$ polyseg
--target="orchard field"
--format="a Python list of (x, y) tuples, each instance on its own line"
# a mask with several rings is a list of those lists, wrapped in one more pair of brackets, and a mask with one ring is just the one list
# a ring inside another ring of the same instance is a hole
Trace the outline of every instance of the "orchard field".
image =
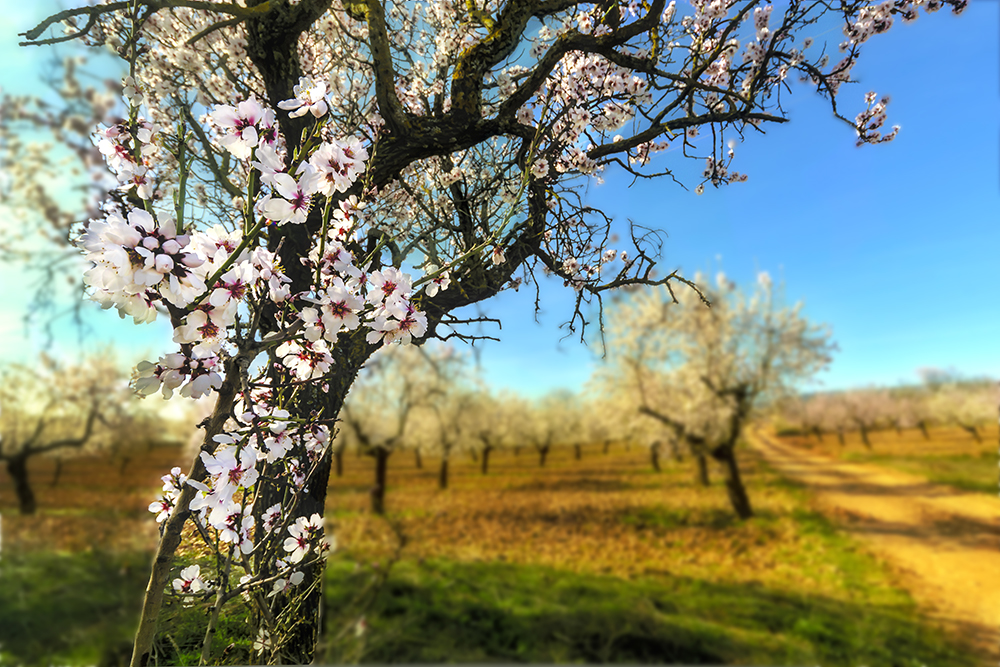
[(965, 490), (996, 494), (1000, 485), (997, 463), (998, 426), (994, 424), (980, 425), (977, 430), (978, 439), (956, 426), (928, 426), (926, 436), (918, 429), (893, 429), (885, 428), (868, 433), (870, 448), (864, 444), (859, 431), (845, 432), (842, 445), (835, 434), (825, 434), (821, 440), (817, 436), (790, 435), (780, 436), (783, 442), (842, 460), (874, 463), (925, 477), (932, 482), (949, 485)]
[[(331, 477), (328, 522), (339, 543), (326, 571), (324, 629), (319, 658), (325, 662), (642, 662), (694, 664), (973, 665), (977, 658), (968, 648), (928, 626), (889, 569), (813, 510), (807, 494), (775, 476), (751, 450), (741, 446), (739, 456), (756, 516), (741, 523), (734, 515), (714, 469), (710, 488), (697, 484), (692, 459), (661, 458), (661, 472), (653, 471), (649, 448), (615, 443), (606, 454), (601, 445), (583, 445), (578, 460), (572, 447), (554, 447), (543, 468), (532, 448), (496, 450), (486, 476), (466, 452), (452, 456), (450, 488), (439, 491), (437, 459), (427, 454), (419, 469), (412, 452), (401, 450), (390, 455), (385, 517), (369, 513), (374, 458), (345, 453), (343, 475)], [(40, 506), (36, 516), (18, 516), (9, 479), (0, 475), (3, 542), (0, 563), (0, 664), (126, 664), (157, 526), (147, 508), (170, 465), (187, 465), (180, 447), (154, 447), (130, 459), (80, 458), (65, 461), (55, 487), (53, 460), (42, 458), (30, 462)], [(196, 664), (201, 645), (203, 607), (186, 608), (178, 597), (170, 598), (159, 625), (154, 657), (156, 664)], [(252, 642), (243, 619), (236, 612), (220, 621), (216, 652), (224, 663), (246, 663)], [(180, 553), (181, 565), (208, 561), (193, 546)], [(893, 434), (873, 451), (890, 455)]]

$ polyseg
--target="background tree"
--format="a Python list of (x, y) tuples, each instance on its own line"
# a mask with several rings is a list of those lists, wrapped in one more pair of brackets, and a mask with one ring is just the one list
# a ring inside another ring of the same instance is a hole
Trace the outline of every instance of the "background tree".
[(983, 382), (973, 382), (961, 383), (954, 382), (940, 385), (928, 399), (928, 408), (940, 423), (957, 426), (971, 435), (977, 443), (983, 441), (978, 429), (983, 425), (993, 420), (995, 416), (997, 402), (997, 390), (995, 384)]
[[(694, 450), (704, 451), (721, 464), (731, 505), (741, 519), (753, 514), (736, 462), (735, 449), (744, 427), (757, 408), (790, 392), (795, 384), (825, 367), (834, 348), (825, 329), (811, 324), (800, 314), (801, 304), (786, 308), (772, 292), (770, 279), (762, 273), (754, 294), (744, 294), (720, 274), (717, 289), (687, 290), (674, 296), (667, 290), (635, 292), (614, 305), (609, 314), (607, 362), (601, 367), (598, 382), (633, 397), (637, 409), (671, 428), (679, 439), (687, 441)], [(704, 308), (704, 297), (711, 301), (712, 308)]]
[(127, 389), (127, 381), (111, 359), (103, 355), (90, 357), (75, 365), (64, 365), (43, 354), (38, 363), (30, 365), (10, 364), (0, 368), (0, 456), (13, 482), (21, 514), (33, 514), (37, 508), (37, 501), (29, 478), (28, 461), (32, 458), (65, 450), (108, 449), (121, 445), (122, 438), (149, 435), (149, 429), (136, 430), (126, 435), (126, 427), (133, 426), (150, 417), (141, 415), (134, 406), (135, 400)]
[(515, 425), (517, 418), (516, 398), (511, 395), (497, 394), (481, 388), (472, 398), (473, 402), (471, 408), (463, 412), (464, 428), (475, 444), (470, 446), (478, 445), (480, 470), (483, 475), (488, 473), (491, 454), (496, 451), (512, 445), (518, 431)]
[(344, 437), (365, 455), (373, 457), (375, 461), (375, 477), (372, 492), (372, 512), (384, 515), (388, 464), (389, 456), (412, 437), (407, 434), (413, 430), (414, 411), (420, 406), (428, 406), (445, 384), (438, 375), (438, 366), (429, 360), (425, 352), (410, 347), (391, 347), (382, 351), (368, 363), (358, 379), (356, 386), (343, 410)]

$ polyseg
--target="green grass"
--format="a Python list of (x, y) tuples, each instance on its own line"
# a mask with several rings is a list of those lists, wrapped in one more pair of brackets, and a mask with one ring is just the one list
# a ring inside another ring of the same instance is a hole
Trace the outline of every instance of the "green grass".
[(150, 559), (147, 554), (112, 555), (94, 551), (79, 554), (37, 553), (26, 556), (4, 554), (0, 561), (0, 665), (34, 665), (67, 664), (120, 665), (122, 650), (130, 650), (147, 577)]
[(879, 464), (905, 472), (925, 477), (931, 482), (949, 485), (966, 491), (986, 493), (996, 495), (1000, 490), (1000, 475), (998, 475), (997, 454), (992, 452), (985, 452), (979, 455), (963, 454), (959, 455), (908, 457), (874, 454), (867, 455), (851, 454), (845, 457), (849, 460)]
[[(326, 662), (412, 663), (441, 662), (585, 662), (717, 664), (721, 663), (855, 665), (971, 665), (974, 661), (947, 644), (941, 636), (915, 621), (914, 606), (906, 596), (893, 591), (874, 604), (871, 600), (847, 602), (803, 593), (661, 575), (622, 579), (610, 576), (580, 575), (538, 566), (521, 566), (494, 562), (464, 563), (443, 560), (403, 561), (395, 567), (367, 616), (368, 631), (362, 639), (352, 635), (323, 657)], [(349, 563), (333, 562), (328, 570), (328, 606), (345, 612), (331, 620), (333, 625), (349, 623), (351, 606), (360, 580)], [(803, 513), (803, 525), (835, 540), (841, 539), (821, 517)], [(854, 551), (845, 551), (842, 564), (860, 572), (876, 564)]]

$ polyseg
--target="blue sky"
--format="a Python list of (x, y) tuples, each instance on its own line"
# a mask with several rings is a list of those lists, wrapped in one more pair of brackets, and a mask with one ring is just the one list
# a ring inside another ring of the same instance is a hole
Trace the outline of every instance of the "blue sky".
[[(696, 195), (668, 181), (628, 185), (630, 180), (609, 172), (603, 185), (591, 185), (588, 203), (604, 208), (622, 224), (628, 218), (667, 231), (662, 268), (686, 272), (723, 270), (738, 283), (748, 284), (760, 269), (783, 281), (789, 301), (803, 300), (808, 318), (830, 324), (840, 349), (829, 371), (819, 378), (830, 389), (916, 381), (918, 366), (951, 367), (965, 374), (1000, 376), (1000, 315), (994, 295), (1000, 286), (1000, 264), (995, 257), (1000, 244), (1000, 30), (1000, 2), (974, 0), (960, 18), (943, 11), (871, 39), (852, 75), (860, 83), (843, 87), (839, 99), (843, 115), (853, 116), (863, 108), (863, 93), (890, 94), (889, 123), (903, 126), (895, 143), (856, 148), (851, 128), (832, 118), (829, 106), (806, 86), (795, 83), (783, 102), (791, 121), (737, 145), (733, 168), (750, 175), (749, 181)], [(477, 344), (487, 378), (495, 385), (534, 395), (554, 387), (578, 388), (588, 378), (596, 352), (559, 327), (572, 313), (572, 295), (554, 282), (543, 282), (542, 310), (535, 324), (533, 289), (503, 294), (484, 309), (504, 325), (485, 329), (503, 341)], [(17, 48), (15, 33), (27, 29), (42, 13), (37, 4), (8, 5), (0, 16), (0, 85), (9, 90), (30, 90), (48, 53)], [(0, 279), (6, 287), (0, 300), (0, 359), (22, 358), (39, 346), (39, 333), (20, 324), (29, 300), (17, 271), (0, 265)], [(113, 341), (123, 359), (137, 360), (171, 349), (166, 323), (137, 327), (109, 312), (91, 317), (95, 342)], [(72, 353), (77, 340), (68, 330), (56, 340), (61, 351)], [(692, 189), (702, 165), (693, 161), (681, 169)], [(813, 36), (830, 40), (835, 55), (838, 30)], [(668, 151), (664, 163), (675, 167), (684, 161)]]

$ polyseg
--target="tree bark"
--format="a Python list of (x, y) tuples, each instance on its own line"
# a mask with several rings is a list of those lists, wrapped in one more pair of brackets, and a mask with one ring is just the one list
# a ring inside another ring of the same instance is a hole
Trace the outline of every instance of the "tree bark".
[(546, 461), (547, 455), (549, 451), (549, 447), (538, 448), (539, 454), (539, 466), (544, 468)]
[(439, 472), (439, 489), (444, 490), (448, 488), (448, 457), (444, 456), (441, 461)]
[(50, 486), (54, 488), (58, 485), (61, 475), (63, 464), (62, 458), (56, 458), (55, 463), (55, 468), (52, 481)]
[(920, 420), (917, 425), (926, 440), (930, 440), (930, 437), (926, 421)]
[(15, 492), (18, 499), (20, 513), (23, 515), (31, 515), (35, 513), (37, 506), (35, 496), (29, 482), (27, 466), (27, 456), (23, 455), (17, 455), (7, 460), (6, 468), (9, 475), (13, 481), (15, 486)]
[(654, 445), (650, 447), (651, 460), (652, 466), (655, 472), (662, 472), (659, 459), (659, 445)]
[(371, 492), (371, 508), (373, 513), (379, 515), (384, 515), (385, 511), (385, 500), (387, 469), (387, 463), (390, 451), (383, 447), (377, 447), (374, 452), (375, 464), (375, 485)]
[(701, 452), (695, 454), (695, 458), (697, 463), (697, 478), (700, 485), (704, 487), (710, 486), (710, 481), (707, 457)]
[(488, 472), (488, 466), (490, 453), (493, 448), (488, 446), (483, 449), (482, 453), (481, 464), (481, 474), (486, 475)]
[(863, 424), (859, 424), (859, 428), (862, 441), (866, 448), (870, 450), (872, 449), (872, 445), (869, 438), (867, 426)]
[(419, 448), (415, 448), (414, 450), (415, 464), (416, 469), (423, 469), (422, 456)]
[(753, 512), (749, 498), (742, 480), (735, 455), (734, 447), (728, 445), (724, 445), (715, 448), (712, 452), (712, 457), (723, 465), (723, 471), (728, 497), (735, 512), (740, 519), (744, 520), (753, 517)]
[(980, 435), (976, 426), (971, 426), (963, 424), (959, 424), (960, 428), (971, 434), (977, 443), (981, 443), (982, 439)]

